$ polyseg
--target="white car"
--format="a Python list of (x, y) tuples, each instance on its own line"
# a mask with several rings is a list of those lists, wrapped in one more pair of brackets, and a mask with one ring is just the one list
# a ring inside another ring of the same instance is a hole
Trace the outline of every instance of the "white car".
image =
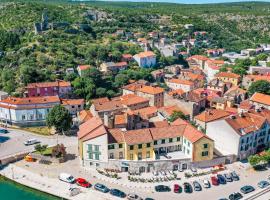
[(35, 144), (40, 143), (40, 141), (34, 138), (32, 139), (30, 139), (24, 142), (24, 146), (25, 144), (26, 146)]
[(136, 194), (132, 193), (130, 194), (128, 194), (127, 199), (130, 200), (144, 200)]
[(66, 173), (62, 173), (58, 176), (59, 180), (69, 183), (74, 183), (75, 182), (75, 178), (71, 175)]
[(206, 188), (210, 188), (210, 182), (209, 181), (205, 179), (204, 181), (203, 179), (203, 187)]

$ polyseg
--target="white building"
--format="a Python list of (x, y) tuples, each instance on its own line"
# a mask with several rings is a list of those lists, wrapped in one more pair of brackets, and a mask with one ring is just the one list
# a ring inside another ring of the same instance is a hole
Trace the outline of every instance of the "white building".
[(37, 97), (21, 98), (9, 97), (1, 101), (0, 102), (0, 120), (2, 123), (6, 123), (18, 126), (44, 125), (45, 123), (46, 117), (49, 112), (55, 105), (59, 105), (60, 104), (60, 100), (58, 96), (46, 96), (44, 97)]
[(166, 83), (168, 87), (174, 90), (182, 89), (184, 92), (188, 92), (194, 89), (194, 87), (195, 89), (194, 82), (186, 80), (180, 79), (169, 79)]
[(215, 147), (217, 151), (224, 155), (232, 155), (236, 156), (236, 158), (241, 160), (262, 150), (265, 148), (269, 147), (270, 137), (270, 126), (269, 122), (270, 116), (270, 111), (265, 109), (266, 110), (251, 111), (238, 115), (232, 116), (228, 118), (214, 121), (208, 123), (207, 128), (207, 135), (212, 138), (215, 142)]
[(270, 95), (266, 95), (261, 93), (256, 92), (250, 99), (250, 101), (255, 107), (255, 108), (259, 109), (261, 108), (265, 108), (269, 110), (270, 110)]
[(144, 68), (153, 67), (156, 65), (156, 55), (151, 51), (144, 51), (146, 52), (142, 52), (133, 56), (134, 60), (138, 63), (139, 66)]

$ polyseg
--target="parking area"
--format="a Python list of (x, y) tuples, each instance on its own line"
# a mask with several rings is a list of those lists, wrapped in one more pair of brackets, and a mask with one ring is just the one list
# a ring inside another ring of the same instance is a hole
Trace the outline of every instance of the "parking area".
[(0, 154), (0, 158), (6, 157), (7, 156), (16, 154), (22, 152), (26, 152), (34, 150), (34, 145), (26, 146), (24, 144), (25, 141), (34, 138), (40, 141), (42, 145), (43, 144), (46, 144), (50, 146), (52, 145), (56, 145), (58, 143), (62, 143), (66, 145), (64, 146), (68, 146), (77, 145), (77, 138), (75, 137), (59, 136), (53, 135), (55, 136), (45, 136), (39, 135), (25, 131), (16, 129), (8, 129), (9, 133), (0, 133), (0, 150), (1, 148)]

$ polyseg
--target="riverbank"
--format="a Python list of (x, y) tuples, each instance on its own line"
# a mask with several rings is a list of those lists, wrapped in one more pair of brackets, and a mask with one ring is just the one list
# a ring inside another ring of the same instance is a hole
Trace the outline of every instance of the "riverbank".
[(5, 199), (14, 200), (20, 199), (21, 200), (34, 200), (38, 199), (39, 200), (59, 200), (64, 199), (53, 195), (46, 193), (40, 191), (26, 186), (18, 183), (12, 180), (1, 175), (0, 176), (0, 190), (1, 196), (5, 198)]

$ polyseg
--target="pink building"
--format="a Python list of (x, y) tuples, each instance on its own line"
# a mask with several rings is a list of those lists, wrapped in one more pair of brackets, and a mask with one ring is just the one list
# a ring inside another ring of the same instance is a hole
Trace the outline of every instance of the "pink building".
[(32, 83), (31, 83), (27, 85), (26, 89), (27, 91), (25, 92), (27, 97), (49, 96), (54, 96), (59, 95), (57, 96), (63, 97), (67, 95), (72, 90), (70, 82), (62, 81), (63, 80), (58, 80), (54, 82)]

